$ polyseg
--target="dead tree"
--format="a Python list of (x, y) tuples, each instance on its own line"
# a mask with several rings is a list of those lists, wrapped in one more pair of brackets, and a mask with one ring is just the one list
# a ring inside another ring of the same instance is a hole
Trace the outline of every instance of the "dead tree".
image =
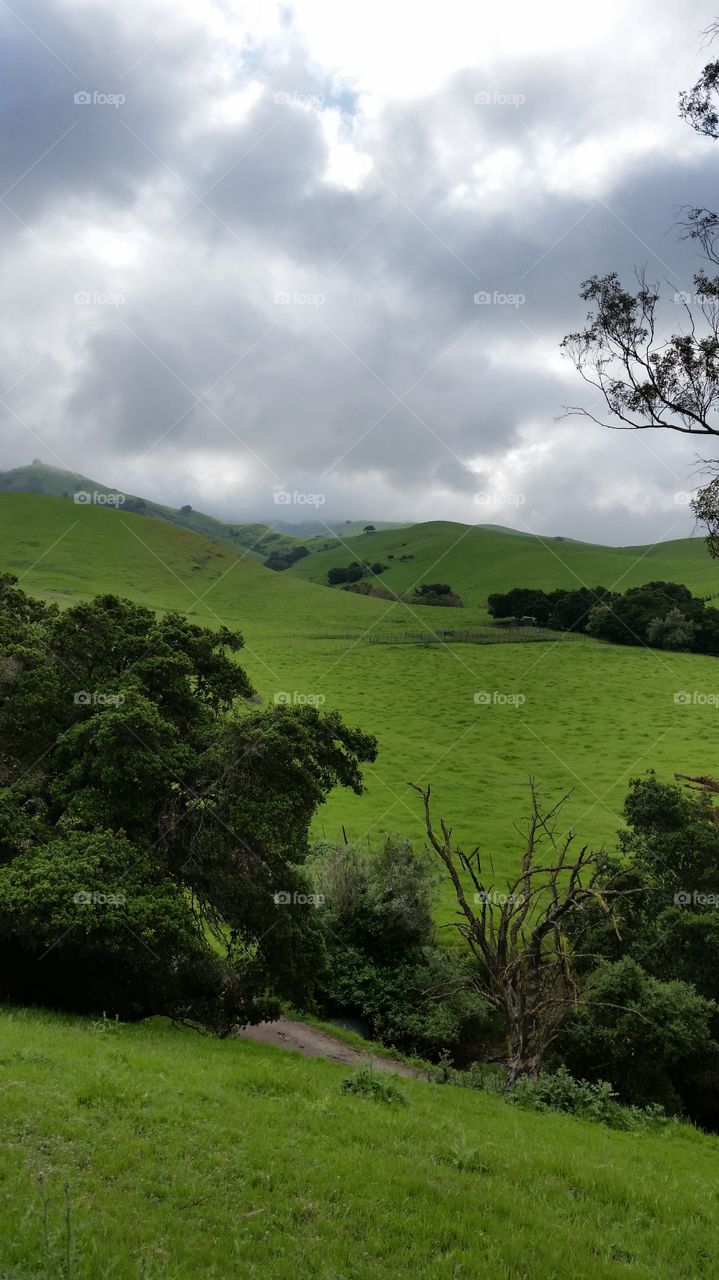
[[(530, 779), (531, 811), (519, 873), (500, 892), (484, 880), (478, 848), (468, 855), (452, 841), (452, 830), (440, 819), (441, 836), (435, 831), (430, 812), (430, 788), (410, 784), (423, 798), (425, 826), (430, 845), (448, 872), (459, 907), (460, 920), (453, 923), (466, 942), (475, 961), (472, 981), (476, 990), (500, 1015), (506, 1040), (508, 1081), (512, 1085), (520, 1076), (537, 1076), (544, 1058), (567, 1016), (578, 1007), (581, 996), (574, 974), (566, 927), (572, 916), (574, 948), (582, 936), (578, 918), (584, 907), (596, 903), (609, 913), (609, 899), (613, 891), (604, 872), (604, 856), (585, 847), (575, 851), (573, 832), (557, 835), (557, 818), (568, 796), (548, 810), (542, 808), (535, 783)], [(550, 857), (544, 862), (539, 857), (545, 849)]]

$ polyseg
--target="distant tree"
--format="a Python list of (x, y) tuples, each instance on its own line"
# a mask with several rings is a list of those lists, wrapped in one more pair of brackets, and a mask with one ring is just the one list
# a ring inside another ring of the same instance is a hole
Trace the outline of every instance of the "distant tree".
[(183, 505), (180, 509), (180, 514), (187, 515), (191, 514), (193, 510), (190, 504), (186, 504), (188, 505)]
[(647, 640), (649, 644), (661, 648), (678, 651), (687, 651), (691, 649), (694, 636), (694, 625), (679, 608), (673, 608), (662, 618), (658, 617), (653, 619), (647, 629)]
[(411, 598), (412, 603), (423, 605), (446, 607), (462, 607), (463, 603), (461, 597), (455, 593), (449, 584), (439, 583), (424, 583), (417, 587)]
[(363, 532), (366, 534), (373, 534), (376, 530), (375, 526), (371, 524), (367, 524), (369, 525), (364, 526)]

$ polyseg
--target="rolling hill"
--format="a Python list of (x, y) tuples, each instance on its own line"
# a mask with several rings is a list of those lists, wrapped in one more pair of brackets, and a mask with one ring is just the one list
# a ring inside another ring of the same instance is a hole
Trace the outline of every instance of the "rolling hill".
[(124, 500), (120, 505), (124, 513), (153, 517), (195, 533), (201, 534), (235, 550), (253, 555), (257, 560), (265, 560), (272, 550), (288, 550), (302, 543), (302, 539), (262, 523), (228, 523), (188, 507), (172, 508), (106, 485), (81, 474), (53, 467), (37, 461), (30, 465), (0, 473), (0, 493), (18, 493), (39, 494), (72, 500), (76, 504), (76, 494), (99, 495), (114, 497), (119, 494)]
[(326, 584), (328, 569), (349, 564), (355, 559), (389, 564), (378, 581), (398, 593), (406, 592), (422, 581), (448, 582), (469, 605), (482, 606), (490, 593), (521, 586), (549, 589), (600, 585), (621, 590), (653, 580), (682, 582), (697, 594), (719, 594), (719, 568), (709, 559), (703, 538), (693, 538), (634, 547), (609, 547), (560, 538), (547, 538), (499, 528), (436, 521), (415, 525), (410, 528), (362, 535), (345, 546), (342, 541), (326, 550), (314, 550), (288, 571), (295, 577)]
[[(715, 658), (616, 646), (581, 637), (567, 640), (555, 634), (544, 643), (457, 643), (444, 628), (482, 624), (482, 609), (415, 609), (317, 585), (292, 572), (277, 573), (206, 538), (159, 520), (95, 506), (73, 506), (63, 499), (18, 493), (0, 495), (0, 569), (16, 573), (25, 589), (64, 605), (111, 590), (157, 609), (180, 609), (211, 628), (221, 623), (241, 629), (247, 645), (239, 656), (263, 699), (300, 700), (309, 696), (379, 738), (379, 759), (365, 771), (366, 792), (361, 796), (337, 790), (319, 813), (317, 832), (331, 838), (373, 841), (392, 830), (422, 841), (422, 820), (407, 782), (431, 782), (437, 805), (465, 845), (483, 844), (499, 877), (517, 864), (519, 839), (514, 826), (527, 815), (527, 779), (531, 773), (553, 799), (570, 792), (564, 819), (577, 825), (581, 837), (596, 844), (614, 839), (629, 778), (653, 766), (661, 776), (707, 772), (706, 743), (714, 736), (719, 685)], [(528, 561), (509, 559), (496, 584), (507, 587)], [(495, 534), (500, 548), (522, 544), (518, 536)], [(553, 585), (553, 562), (544, 561), (544, 584)], [(690, 701), (676, 702), (678, 691), (689, 691)], [(421, 538), (421, 527), (398, 536)], [(433, 643), (408, 643), (414, 635)], [(707, 557), (708, 576), (716, 571)]]

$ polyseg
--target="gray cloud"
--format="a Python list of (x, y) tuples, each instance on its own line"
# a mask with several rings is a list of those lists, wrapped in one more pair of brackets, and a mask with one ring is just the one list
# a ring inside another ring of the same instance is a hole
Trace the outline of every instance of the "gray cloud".
[[(693, 467), (683, 440), (639, 441), (556, 420), (564, 404), (583, 397), (558, 360), (557, 342), (584, 317), (578, 282), (593, 272), (646, 264), (651, 275), (685, 288), (696, 262), (672, 229), (679, 203), (712, 203), (713, 152), (676, 120), (675, 92), (701, 64), (692, 48), (677, 59), (676, 86), (658, 56), (686, 41), (681, 5), (664, 7), (659, 34), (646, 55), (620, 49), (609, 65), (600, 48), (575, 63), (566, 53), (463, 68), (423, 98), (391, 101), (365, 118), (361, 100), (294, 40), (233, 46), (198, 16), (177, 22), (162, 3), (119, 12), (102, 0), (89, 7), (30, 0), (19, 19), (6, 12), (0, 120), (6, 144), (0, 160), (0, 260), (7, 304), (0, 332), (4, 465), (19, 465), (34, 455), (168, 501), (184, 500), (228, 516), (275, 517), (271, 485), (326, 492), (328, 518), (360, 510), (379, 518), (451, 518), (502, 522), (613, 542), (685, 534), (691, 524), (672, 502)], [(355, 184), (327, 180), (334, 154), (325, 126), (335, 119), (341, 140), (370, 159), (366, 176)], [(521, 485), (522, 509), (476, 507), (477, 490), (514, 492)], [(125, 95), (120, 105), (72, 100), (82, 92)], [(228, 107), (251, 86), (254, 95), (234, 117)]]

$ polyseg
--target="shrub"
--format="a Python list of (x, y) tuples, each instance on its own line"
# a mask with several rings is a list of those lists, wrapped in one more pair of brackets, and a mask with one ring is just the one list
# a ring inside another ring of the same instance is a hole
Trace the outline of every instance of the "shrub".
[(394, 1104), (407, 1105), (407, 1098), (389, 1073), (376, 1072), (370, 1063), (360, 1066), (348, 1077), (342, 1083), (340, 1092), (369, 1098), (375, 1101), (390, 1105)]

